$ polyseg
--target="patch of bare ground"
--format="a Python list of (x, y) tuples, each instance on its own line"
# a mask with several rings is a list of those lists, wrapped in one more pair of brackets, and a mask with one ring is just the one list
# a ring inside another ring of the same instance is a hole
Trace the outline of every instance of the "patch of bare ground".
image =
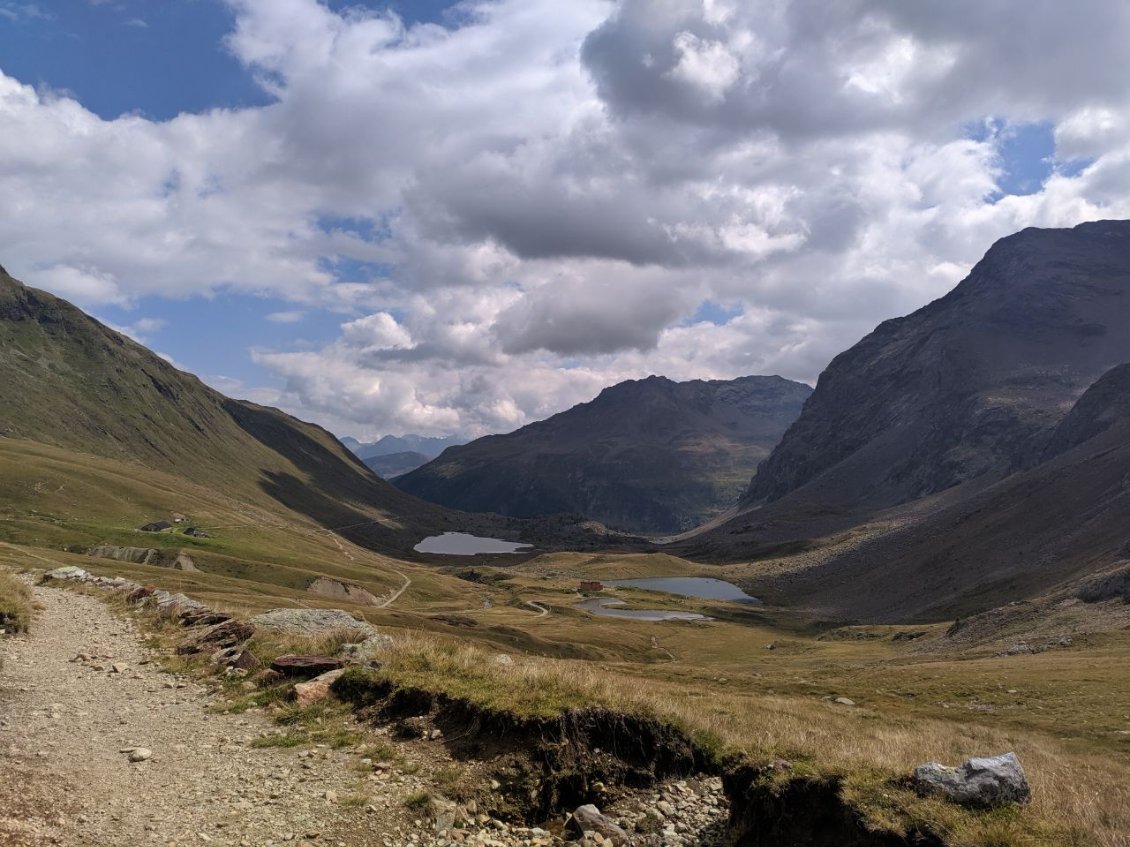
[(427, 789), (424, 778), (395, 770), (372, 779), (358, 771), (358, 748), (332, 749), (329, 745), (274, 746), (262, 742), (280, 731), (264, 714), (221, 714), (204, 687), (160, 671), (131, 619), (114, 618), (106, 604), (91, 596), (66, 590), (35, 588), (35, 599), (42, 607), (29, 634), (0, 642), (4, 660), (0, 689), (0, 843), (22, 847), (52, 844), (81, 845), (195, 844), (256, 845), (306, 840), (317, 844), (382, 845), (406, 842), (416, 816), (403, 799)]

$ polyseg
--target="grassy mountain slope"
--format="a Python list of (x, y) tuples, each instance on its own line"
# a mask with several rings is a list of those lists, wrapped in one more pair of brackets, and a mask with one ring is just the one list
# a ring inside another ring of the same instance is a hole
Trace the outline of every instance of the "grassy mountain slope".
[(256, 502), (274, 501), (375, 550), (408, 551), (424, 533), (447, 526), (451, 518), (445, 511), (406, 495), (376, 477), (327, 431), (272, 409), (224, 397), (193, 376), (180, 371), (140, 345), (97, 322), (69, 303), (0, 274), (0, 436), (29, 439), (155, 469)]
[(396, 485), (409, 493), (455, 508), (525, 517), (558, 513), (579, 513), (617, 528), (639, 532), (673, 532), (699, 525), (733, 504), (752, 472), (798, 413), (811, 388), (779, 377), (746, 377), (730, 381), (697, 381), (678, 383), (657, 376), (643, 380), (626, 382), (604, 390), (595, 400), (505, 435), (489, 436), (460, 447), (448, 448), (438, 459), (396, 480)]

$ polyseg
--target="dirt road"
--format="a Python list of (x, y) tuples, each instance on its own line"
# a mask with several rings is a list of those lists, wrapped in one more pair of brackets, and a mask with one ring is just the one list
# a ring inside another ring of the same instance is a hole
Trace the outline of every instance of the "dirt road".
[[(358, 772), (356, 750), (253, 748), (252, 741), (275, 727), (261, 714), (225, 715), (208, 710), (210, 698), (202, 688), (159, 671), (130, 620), (117, 618), (98, 599), (62, 589), (35, 588), (35, 599), (42, 607), (29, 637), (0, 639), (0, 819), (0, 844), (6, 845), (263, 845), (307, 840), (317, 844), (396, 844), (406, 822), (401, 796), (416, 787), (413, 780), (393, 778), (389, 783), (366, 783)], [(131, 763), (128, 749), (141, 747), (153, 752), (146, 762)], [(93, 658), (89, 661), (73, 661), (80, 652)]]

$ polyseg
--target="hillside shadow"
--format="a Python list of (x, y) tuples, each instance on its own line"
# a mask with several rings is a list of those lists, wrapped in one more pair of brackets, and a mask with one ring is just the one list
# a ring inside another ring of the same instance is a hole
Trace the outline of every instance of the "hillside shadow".
[[(264, 469), (260, 487), (272, 499), (356, 544), (378, 552), (401, 557), (411, 554), (413, 545), (438, 522), (428, 514), (428, 506), (404, 495), (377, 478), (352, 456), (343, 457), (270, 410), (228, 399), (224, 401), (224, 409), (238, 426), (266, 447), (292, 463), (307, 479), (283, 472)], [(372, 516), (350, 504), (366, 505), (392, 515), (403, 525), (396, 527), (378, 522)]]

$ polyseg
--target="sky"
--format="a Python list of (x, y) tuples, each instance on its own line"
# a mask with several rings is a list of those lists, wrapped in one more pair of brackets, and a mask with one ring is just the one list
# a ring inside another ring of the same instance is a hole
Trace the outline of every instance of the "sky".
[(65, 297), (228, 394), (268, 403), (362, 440), (402, 433), (473, 436), (508, 431), (594, 397), (605, 385), (657, 373), (678, 380), (772, 373), (813, 383), (830, 359), (888, 318), (908, 313), (952, 289), (996, 239), (1027, 226), (1061, 226), (1130, 215), (1130, 7), (1122, 0), (922, 0), (617, 0), (492, 0), (365, 3), (295, 0), (0, 0), (0, 263), (18, 279)]

